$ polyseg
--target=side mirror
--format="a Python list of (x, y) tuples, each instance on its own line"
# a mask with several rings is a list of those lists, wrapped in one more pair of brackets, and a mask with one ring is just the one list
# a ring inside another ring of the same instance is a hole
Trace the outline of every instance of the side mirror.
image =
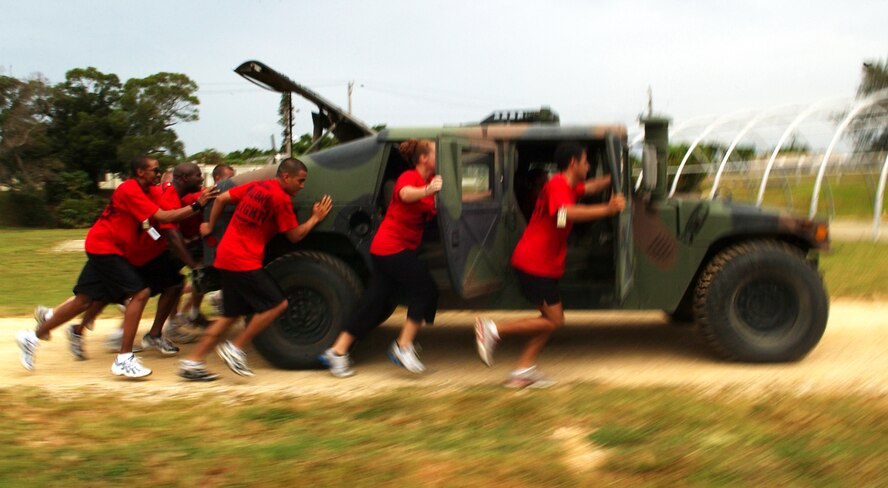
[(642, 176), (641, 189), (646, 192), (652, 191), (657, 187), (658, 169), (656, 146), (645, 144), (643, 148), (642, 159)]

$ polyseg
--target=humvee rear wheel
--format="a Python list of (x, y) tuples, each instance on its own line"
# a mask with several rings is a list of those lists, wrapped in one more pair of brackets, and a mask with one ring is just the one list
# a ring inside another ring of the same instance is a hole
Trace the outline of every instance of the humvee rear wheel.
[(702, 274), (695, 290), (694, 315), (704, 337), (716, 352), (729, 359), (752, 362), (783, 362), (796, 360), (807, 354), (819, 341), (824, 331), (828, 315), (828, 303), (820, 274), (806, 260), (802, 250), (778, 241), (752, 241), (733, 246), (721, 252), (711, 260)]
[(315, 367), (318, 363), (317, 357), (331, 345), (339, 333), (346, 315), (351, 311), (361, 290), (359, 278), (342, 260), (325, 253), (306, 251), (300, 251), (283, 256), (268, 264), (266, 268), (278, 284), (289, 302), (288, 308), (265, 330), (254, 339), (254, 345), (259, 353), (276, 367), (291, 369)]

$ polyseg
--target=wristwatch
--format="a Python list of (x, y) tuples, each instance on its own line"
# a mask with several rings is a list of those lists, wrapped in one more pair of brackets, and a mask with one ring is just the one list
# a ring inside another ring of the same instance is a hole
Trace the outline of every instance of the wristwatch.
[(191, 202), (190, 206), (193, 211), (196, 212), (200, 211), (202, 208), (202, 207), (199, 202), (196, 201), (192, 203)]

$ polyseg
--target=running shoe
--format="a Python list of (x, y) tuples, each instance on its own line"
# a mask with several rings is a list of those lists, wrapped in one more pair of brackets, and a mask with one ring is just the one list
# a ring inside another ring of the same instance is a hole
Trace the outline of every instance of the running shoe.
[(86, 360), (84, 349), (84, 337), (75, 331), (77, 324), (73, 324), (67, 328), (67, 335), (69, 343), (69, 349), (76, 360)]
[(205, 366), (205, 362), (201, 362), (186, 360), (182, 360), (177, 374), (184, 379), (191, 381), (213, 381), (218, 379), (219, 375), (208, 371)]
[(340, 356), (335, 353), (332, 348), (328, 348), (323, 354), (319, 356), (319, 360), (324, 366), (328, 368), (333, 377), (342, 378), (353, 376), (355, 372), (351, 367), (351, 361), (348, 353)]
[(29, 371), (33, 371), (34, 367), (36, 351), (39, 345), (39, 340), (36, 336), (33, 331), (24, 330), (17, 332), (16, 341), (20, 349), (20, 362), (25, 369)]
[(34, 311), (34, 317), (37, 323), (37, 327), (42, 327), (47, 320), (51, 317), (53, 309), (49, 307), (38, 305)]
[(131, 378), (140, 378), (150, 375), (152, 371), (142, 365), (140, 359), (133, 355), (130, 355), (122, 361), (116, 359), (111, 368), (112, 374), (119, 376), (125, 376)]
[[(121, 349), (122, 345), (123, 329), (119, 328), (114, 331), (110, 333), (106, 339), (105, 343), (105, 347), (111, 352), (117, 352)], [(142, 348), (138, 343), (134, 341), (132, 348), (132, 352), (141, 352)]]
[(540, 372), (535, 365), (526, 369), (513, 371), (509, 376), (504, 384), (508, 388), (522, 389), (526, 388), (535, 389), (544, 389), (552, 386), (557, 383)]
[(181, 344), (188, 344), (196, 341), (199, 337), (199, 335), (189, 331), (187, 325), (177, 323), (176, 321), (170, 321), (165, 326), (162, 333), (165, 338), (174, 343)]
[(216, 346), (216, 352), (225, 362), (232, 371), (239, 375), (249, 377), (254, 375), (251, 369), (247, 366), (245, 353), (230, 342), (230, 341), (226, 341)]
[(404, 368), (413, 373), (419, 374), (425, 372), (426, 368), (419, 359), (415, 348), (413, 344), (403, 347), (399, 346), (396, 340), (394, 341), (388, 351), (388, 355), (393, 363)]
[(475, 318), (475, 334), (477, 351), (482, 362), (490, 368), (493, 364), (493, 355), (497, 342), (497, 335), (495, 323), (492, 320), (478, 317)]
[(164, 355), (172, 355), (179, 352), (179, 348), (162, 335), (159, 337), (154, 337), (149, 334), (145, 334), (142, 339), (142, 348), (145, 350), (152, 349), (156, 349)]

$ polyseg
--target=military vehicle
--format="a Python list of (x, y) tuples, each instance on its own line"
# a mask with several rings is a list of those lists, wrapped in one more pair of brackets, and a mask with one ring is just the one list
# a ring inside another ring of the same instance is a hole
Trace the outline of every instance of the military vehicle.
[[(629, 157), (626, 127), (619, 125), (562, 127), (551, 110), (498, 112), (478, 124), (453, 127), (381, 130), (377, 133), (331, 103), (257, 61), (246, 62), (235, 71), (276, 91), (299, 93), (318, 104), (315, 136), (332, 130), (344, 143), (299, 157), (309, 168), (309, 182), (294, 200), (299, 220), (309, 217), (312, 202), (329, 193), (335, 206), (326, 220), (295, 246), (279, 235), (266, 248), (267, 267), (289, 299), (289, 309), (254, 341), (256, 349), (274, 365), (284, 368), (316, 367), (318, 355), (333, 342), (371, 274), (369, 245), (391, 199), (393, 182), (408, 166), (396, 149), (407, 138), (429, 138), (437, 142), (437, 171), (443, 178), (443, 187), (437, 198), (438, 218), (426, 229), (420, 252), (439, 286), (441, 310), (532, 309), (519, 295), (508, 260), (525, 227), (542, 182), (556, 171), (552, 158), (557, 145), (564, 141), (580, 142), (587, 150), (592, 176), (612, 175), (612, 189), (582, 202), (608, 201), (610, 191), (627, 195), (626, 211), (611, 218), (573, 225), (565, 270), (560, 286), (566, 310), (661, 310), (681, 321), (694, 321), (713, 350), (726, 359), (748, 362), (781, 362), (801, 359), (820, 341), (828, 318), (828, 300), (818, 268), (818, 254), (829, 246), (826, 224), (753, 206), (696, 197), (666, 197), (666, 166), (668, 119), (644, 117), (645, 141), (638, 186), (630, 176), (638, 163)], [(236, 177), (228, 185), (273, 176), (275, 167)], [(391, 303), (380, 322), (398, 305)]]

